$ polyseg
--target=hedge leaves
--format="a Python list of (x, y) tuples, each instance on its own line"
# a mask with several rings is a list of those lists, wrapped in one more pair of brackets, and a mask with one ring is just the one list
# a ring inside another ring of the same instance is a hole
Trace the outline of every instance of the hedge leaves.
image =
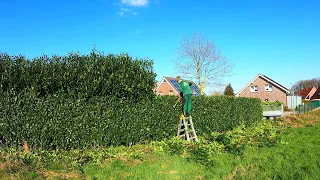
[[(20, 146), (23, 141), (27, 140), (31, 146), (46, 149), (63, 149), (118, 145), (129, 145), (146, 141), (167, 139), (176, 135), (181, 107), (173, 108), (176, 98), (172, 96), (155, 96), (153, 89), (155, 82), (155, 75), (152, 61), (141, 59), (133, 59), (126, 54), (114, 55), (104, 55), (94, 51), (89, 55), (70, 54), (62, 57), (54, 56), (50, 58), (46, 56), (29, 60), (22, 56), (9, 56), (5, 54), (0, 55), (0, 138), (3, 144), (9, 146)], [(193, 106), (192, 115), (197, 135), (230, 129), (241, 124), (249, 124), (262, 119), (262, 112), (260, 99), (227, 97), (193, 97)]]

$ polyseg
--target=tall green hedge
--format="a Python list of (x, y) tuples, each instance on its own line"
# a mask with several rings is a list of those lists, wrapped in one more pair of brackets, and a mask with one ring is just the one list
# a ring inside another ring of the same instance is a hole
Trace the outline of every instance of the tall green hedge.
[(145, 59), (134, 59), (127, 54), (114, 55), (112, 54), (107, 55), (93, 50), (90, 55), (79, 55), (76, 53), (71, 53), (67, 56), (55, 56), (49, 57), (44, 55), (38, 58), (28, 59), (21, 55), (17, 56), (10, 56), (7, 54), (0, 54), (0, 91), (4, 92), (9, 91), (19, 93), (25, 90), (34, 92), (37, 97), (43, 97), (49, 94), (63, 93), (69, 98), (84, 98), (89, 99), (95, 96), (111, 96), (119, 98), (128, 98), (137, 100), (142, 99), (149, 98), (154, 96), (152, 89), (154, 87), (156, 74), (153, 71), (153, 61)]
[[(97, 97), (93, 98), (88, 101), (76, 101), (66, 98), (61, 95), (50, 95), (45, 98), (34, 100), (28, 98), (31, 96), (19, 96), (17, 99), (9, 97), (2, 99), (0, 114), (0, 136), (2, 136), (6, 145), (16, 146), (26, 140), (33, 146), (44, 148), (61, 148), (65, 149), (72, 148), (79, 148), (99, 146), (122, 145), (128, 145), (150, 140), (160, 140), (164, 138), (168, 138), (176, 135), (180, 112), (180, 107), (174, 109), (173, 106), (177, 97), (157, 97), (152, 100), (147, 100), (136, 103), (126, 100), (121, 100), (104, 97)], [(194, 110), (192, 113), (195, 127), (198, 135), (215, 131), (220, 131), (230, 129), (242, 123), (249, 124), (262, 119), (262, 112), (259, 100), (246, 98), (216, 97), (194, 97)]]
[[(117, 145), (128, 145), (151, 140), (159, 140), (176, 135), (181, 107), (173, 108), (176, 98), (172, 96), (155, 96), (153, 90), (156, 75), (153, 71), (153, 61), (141, 59), (133, 59), (126, 54), (114, 55), (105, 55), (94, 51), (89, 55), (80, 56), (73, 52), (67, 56), (40, 57), (29, 60), (22, 56), (10, 56), (6, 54), (0, 54), (0, 139), (5, 146), (19, 146), (25, 139), (31, 146), (48, 149), (61, 148), (65, 149)], [(193, 97), (193, 109), (192, 114), (196, 130), (198, 135), (215, 131), (220, 131), (230, 129), (242, 123), (249, 124), (262, 119), (261, 100), (249, 98), (221, 97), (201, 97)]]

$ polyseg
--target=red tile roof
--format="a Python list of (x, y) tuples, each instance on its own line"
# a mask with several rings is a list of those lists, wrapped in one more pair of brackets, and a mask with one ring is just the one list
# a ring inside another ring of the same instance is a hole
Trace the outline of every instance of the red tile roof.
[(318, 99), (320, 99), (320, 87), (318, 87), (318, 88), (311, 98), (311, 100)]
[(311, 96), (314, 94), (311, 94), (310, 95), (310, 91), (315, 87), (309, 87), (311, 88), (306, 88), (300, 91), (299, 95), (301, 95), (303, 100), (304, 99), (309, 95)]

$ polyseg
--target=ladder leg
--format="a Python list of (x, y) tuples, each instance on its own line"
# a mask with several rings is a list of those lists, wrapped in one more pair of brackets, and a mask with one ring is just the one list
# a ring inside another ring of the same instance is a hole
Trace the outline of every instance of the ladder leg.
[(181, 126), (182, 121), (179, 121), (178, 125), (178, 129), (177, 136), (179, 137), (180, 136)]
[(193, 124), (191, 116), (189, 120), (190, 121), (192, 132), (193, 137), (196, 142), (198, 142), (198, 140)]
[(196, 142), (198, 142), (198, 139), (193, 125), (192, 118), (190, 117), (188, 117), (184, 119), (180, 119), (178, 126), (178, 130), (177, 135), (178, 137), (183, 138), (188, 141), (193, 140)]
[(185, 139), (188, 141), (190, 141), (190, 138), (188, 126), (188, 122), (185, 118), (184, 122), (185, 134)]
[(178, 130), (177, 135), (178, 137), (186, 139), (186, 132), (184, 120), (180, 120), (178, 126)]

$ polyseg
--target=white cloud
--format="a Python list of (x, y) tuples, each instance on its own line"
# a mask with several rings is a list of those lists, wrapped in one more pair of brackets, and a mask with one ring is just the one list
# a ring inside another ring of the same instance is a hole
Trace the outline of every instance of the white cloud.
[(117, 13), (121, 16), (124, 16), (125, 14), (130, 13), (134, 10), (127, 8), (125, 8), (121, 7), (119, 12)]
[(128, 6), (134, 6), (138, 7), (145, 6), (149, 3), (149, 0), (121, 0), (121, 3)]
[[(119, 16), (125, 16), (130, 15), (134, 16), (138, 15), (138, 13), (137, 9), (143, 7), (148, 7), (148, 5), (150, 2), (150, 0), (121, 0), (116, 2), (120, 3), (117, 5), (120, 6), (118, 13)], [(156, 0), (157, 3), (160, 0)], [(116, 5), (115, 3), (114, 5)]]

